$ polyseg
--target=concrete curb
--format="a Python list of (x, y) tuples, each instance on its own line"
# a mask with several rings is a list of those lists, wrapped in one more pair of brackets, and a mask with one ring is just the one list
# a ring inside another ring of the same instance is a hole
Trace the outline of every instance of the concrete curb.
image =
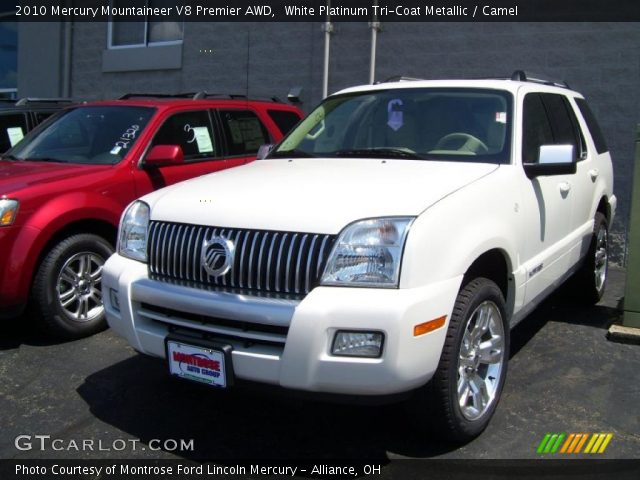
[(619, 343), (636, 344), (640, 345), (640, 328), (627, 327), (620, 325), (614, 324), (609, 328), (607, 336), (608, 340)]

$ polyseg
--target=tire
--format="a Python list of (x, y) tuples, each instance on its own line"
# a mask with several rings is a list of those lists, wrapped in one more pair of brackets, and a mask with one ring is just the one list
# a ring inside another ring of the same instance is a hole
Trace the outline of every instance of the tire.
[(601, 299), (605, 290), (608, 273), (608, 251), (609, 247), (608, 236), (608, 223), (606, 218), (602, 213), (597, 212), (594, 218), (594, 227), (588, 252), (584, 260), (582, 265), (576, 274), (576, 296), (587, 304), (591, 304), (598, 303)]
[(91, 234), (77, 234), (62, 240), (48, 252), (37, 270), (32, 286), (31, 307), (41, 325), (47, 334), (64, 340), (80, 338), (93, 334), (106, 328), (106, 322), (101, 292), (101, 274), (104, 263), (114, 252), (113, 247), (102, 237)]
[[(411, 412), (419, 423), (435, 429), (443, 436), (456, 444), (468, 442), (480, 434), (487, 426), (499, 401), (506, 376), (509, 350), (509, 332), (504, 299), (501, 291), (495, 283), (485, 278), (477, 278), (464, 285), (457, 296), (438, 367), (431, 381), (416, 393), (411, 401)], [(475, 327), (481, 319), (487, 319), (479, 336), (474, 331)], [(488, 350), (483, 360), (479, 345), (484, 343)]]

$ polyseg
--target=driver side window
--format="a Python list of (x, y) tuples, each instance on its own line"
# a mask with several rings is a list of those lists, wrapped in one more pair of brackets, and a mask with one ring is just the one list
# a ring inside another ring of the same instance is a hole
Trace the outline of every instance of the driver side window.
[(185, 161), (196, 161), (210, 158), (220, 156), (219, 149), (211, 124), (210, 116), (207, 110), (194, 111), (177, 113), (168, 118), (158, 131), (152, 142), (152, 146), (159, 145), (177, 145), (181, 147), (184, 155)]

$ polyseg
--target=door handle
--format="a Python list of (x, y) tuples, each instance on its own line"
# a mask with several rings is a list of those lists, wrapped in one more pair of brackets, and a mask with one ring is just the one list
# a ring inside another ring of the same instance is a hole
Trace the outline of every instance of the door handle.
[(569, 192), (571, 190), (572, 186), (569, 182), (563, 182), (559, 184), (559, 189), (561, 193), (565, 194)]
[(599, 175), (599, 170), (596, 168), (589, 170), (589, 172), (588, 172), (593, 182), (594, 181), (595, 181)]

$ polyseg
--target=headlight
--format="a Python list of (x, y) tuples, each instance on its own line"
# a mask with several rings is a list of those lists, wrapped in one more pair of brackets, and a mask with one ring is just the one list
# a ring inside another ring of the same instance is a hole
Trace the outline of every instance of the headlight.
[(413, 217), (390, 217), (358, 221), (346, 227), (341, 233), (332, 251), (324, 271), (321, 284), (326, 285), (366, 286), (392, 288), (398, 286), (400, 265), (405, 241)]
[(19, 202), (16, 200), (5, 199), (0, 199), (0, 226), (7, 226), (11, 225), (14, 221), (16, 217), (19, 205)]
[(122, 256), (143, 262), (147, 262), (147, 236), (149, 220), (149, 206), (145, 203), (141, 201), (136, 201), (129, 206), (122, 218), (119, 231), (118, 252)]

